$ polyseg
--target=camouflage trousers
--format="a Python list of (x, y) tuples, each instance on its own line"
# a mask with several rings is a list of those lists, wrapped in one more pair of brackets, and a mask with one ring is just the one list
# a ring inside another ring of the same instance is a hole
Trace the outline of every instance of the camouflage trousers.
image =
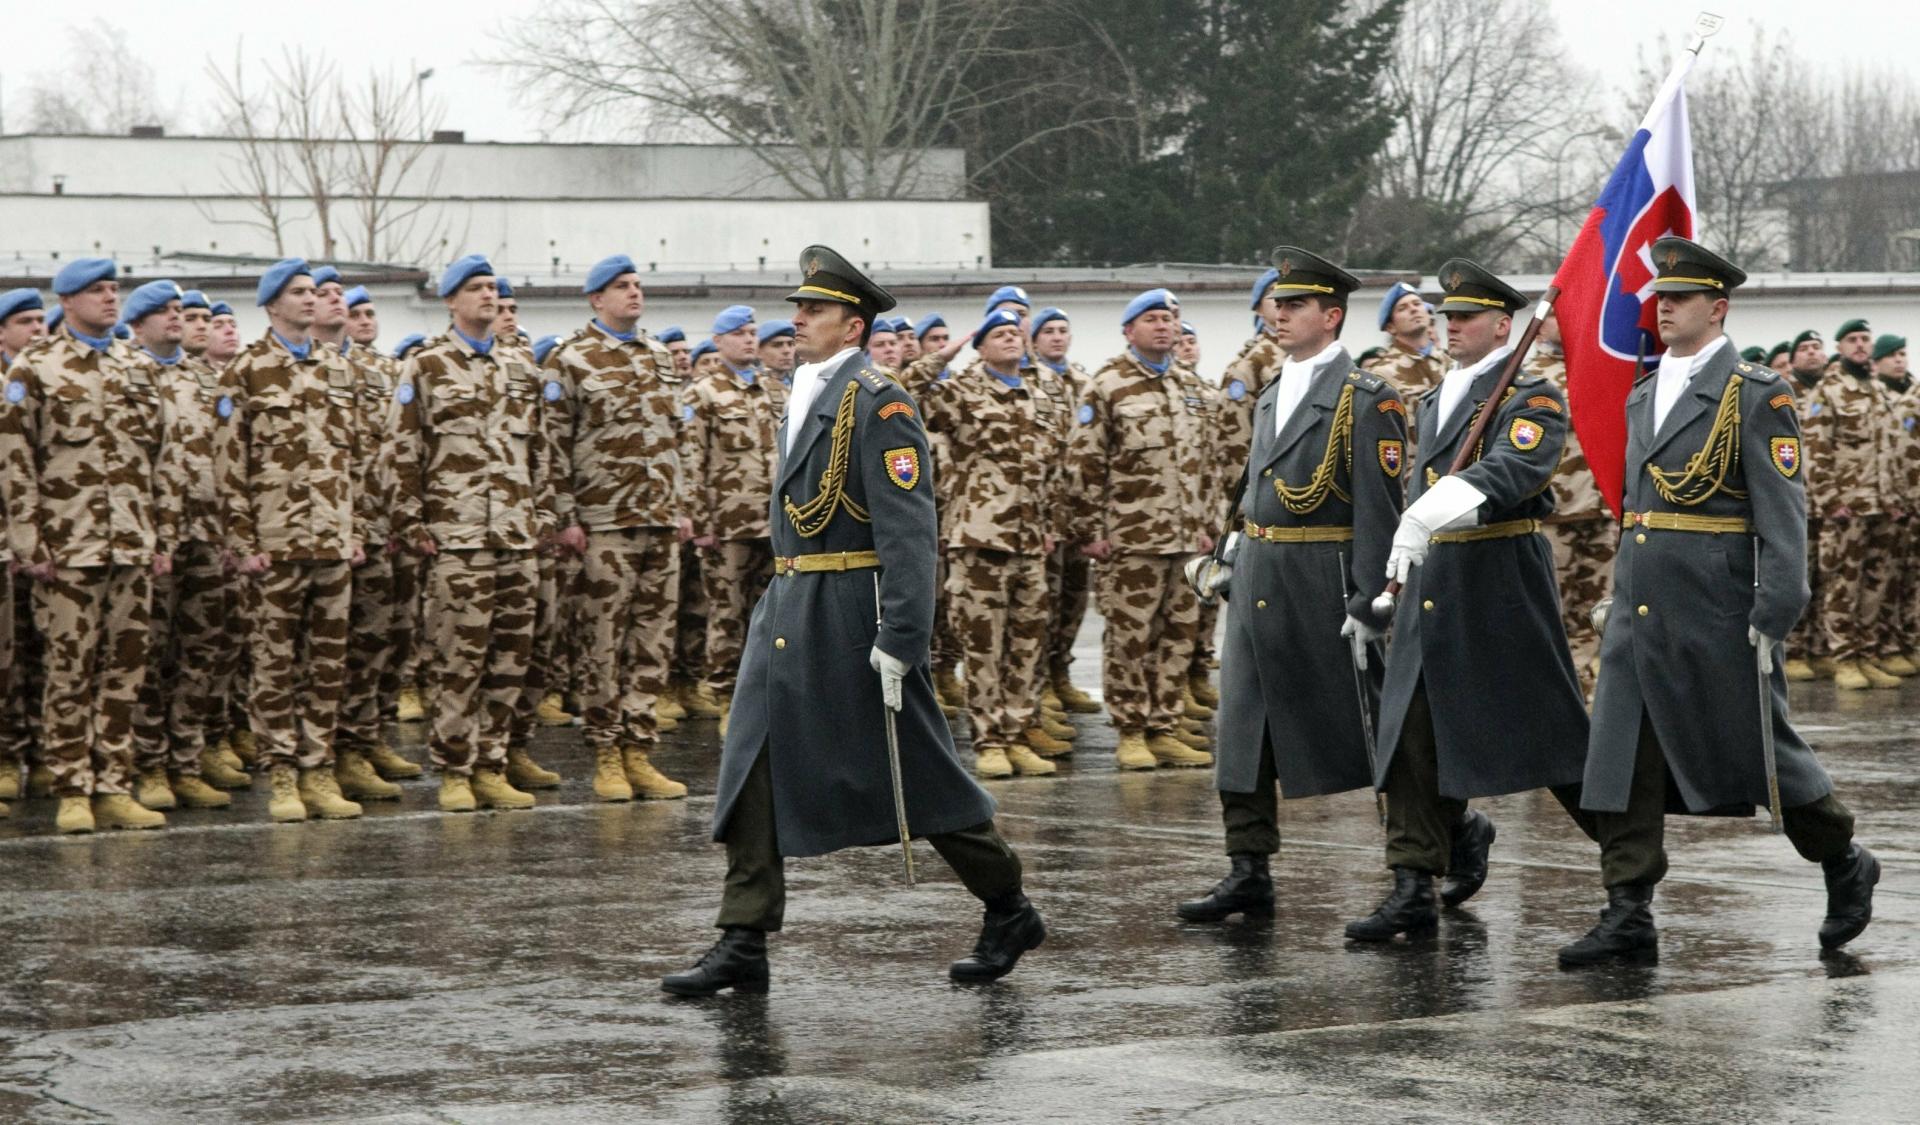
[(46, 640), (41, 756), (53, 776), (56, 797), (131, 793), (134, 750), (133, 720), (147, 664), (152, 575), (148, 567), (110, 566), (58, 569), (51, 580), (34, 582), (35, 625)]
[(503, 768), (509, 748), (530, 734), (535, 703), (526, 687), (535, 636), (539, 574), (536, 556), (529, 550), (443, 550), (431, 556), (423, 602), (426, 642), (422, 662), (433, 697), (428, 748), (433, 765), (445, 773), (468, 776), (477, 768)]
[(1026, 731), (1037, 725), (1038, 705), (1049, 623), (1045, 556), (966, 548), (948, 549), (947, 585), (950, 610), (962, 651), (968, 716), (975, 750), (994, 746), (1004, 749), (1023, 743)]
[(950, 570), (946, 556), (943, 551), (936, 563), (935, 610), (930, 641), (930, 662), (935, 669), (950, 669), (958, 666), (963, 656), (963, 647), (957, 635), (952, 617), (951, 601), (947, 592)]
[(1900, 606), (1900, 617), (1903, 633), (1899, 650), (1910, 655), (1920, 653), (1920, 576), (1914, 573), (1912, 566), (1914, 560), (1920, 560), (1920, 514), (1909, 518), (1907, 525), (1907, 537), (1903, 552), (1899, 557), (1902, 561), (1900, 568), (1903, 587)]
[(324, 561), (276, 561), (254, 579), (249, 720), (255, 739), (262, 769), (285, 765), (311, 770), (334, 762), (333, 741), (345, 688), (351, 589), (351, 564), (345, 560)]
[(704, 561), (699, 550), (690, 543), (680, 544), (678, 590), (670, 622), (672, 674), (691, 683), (701, 682), (708, 673), (707, 628), (710, 606), (701, 574)]
[[(410, 553), (403, 553), (393, 557), (394, 575), (394, 623), (396, 652), (392, 661), (398, 685), (418, 687), (422, 676), (420, 664), (423, 641), (424, 618), (422, 604), (430, 560)], [(395, 706), (391, 699), (385, 705), (390, 715)]]
[(1603, 514), (1597, 517), (1549, 523), (1545, 529), (1553, 554), (1560, 593), (1564, 629), (1583, 693), (1592, 697), (1600, 639), (1590, 620), (1590, 610), (1610, 592), (1612, 565), (1618, 542), (1618, 525)]
[(7, 692), (0, 700), (0, 762), (11, 764), (39, 761), (39, 735), (42, 718), (41, 703), (44, 685), (44, 644), (34, 622), (34, 582), (23, 575), (12, 575), (10, 568), (0, 567), (9, 571), (8, 612), (12, 626), (4, 643), (10, 653), (5, 665)]
[(583, 658), (578, 645), (582, 617), (579, 586), (582, 580), (582, 564), (576, 556), (566, 554), (558, 556), (537, 556), (540, 573), (539, 613), (529, 687), (540, 694), (551, 692), (567, 697), (575, 692)]
[[(15, 663), (15, 578), (11, 565), (0, 559), (0, 768), (10, 768), (17, 771), (21, 762), (19, 729), (24, 727), (25, 676)], [(22, 575), (17, 581), (23, 585), (31, 581)]]
[(1909, 515), (1896, 520), (1884, 519), (1884, 538), (1877, 547), (1888, 561), (1881, 567), (1883, 612), (1876, 620), (1874, 654), (1880, 658), (1889, 658), (1916, 650), (1916, 637), (1912, 629), (1911, 615), (1914, 583), (1911, 569), (1916, 558), (1912, 553), (1916, 541), (1915, 530), (1920, 518)]
[(773, 580), (773, 558), (770, 538), (720, 542), (700, 553), (700, 570), (708, 611), (705, 628), (706, 684), (716, 696), (730, 696), (736, 686), (750, 614)]
[(1819, 609), (1820, 625), (1833, 658), (1840, 663), (1855, 662), (1875, 656), (1874, 623), (1884, 609), (1885, 583), (1875, 573), (1893, 562), (1876, 551), (1876, 546), (1885, 546), (1885, 534), (1876, 525), (1891, 522), (1880, 516), (1857, 516), (1849, 518), (1823, 520), (1819, 549), (1823, 586)]
[(383, 709), (394, 681), (395, 628), (394, 579), (397, 558), (381, 552), (370, 554), (364, 564), (351, 572), (345, 695), (340, 704), (335, 749), (367, 752), (383, 742)]
[(1188, 678), (1208, 678), (1217, 659), (1217, 638), (1223, 603), (1218, 599), (1211, 603), (1203, 603), (1198, 606), (1192, 650), (1187, 669)]
[(1168, 732), (1176, 729), (1184, 712), (1183, 694), (1198, 617), (1198, 600), (1181, 575), (1185, 555), (1113, 554), (1099, 566), (1097, 588), (1098, 609), (1105, 620), (1103, 675), (1105, 701), (1115, 726), (1122, 731)]
[(1907, 519), (1881, 515), (1870, 519), (1866, 561), (1861, 573), (1863, 631), (1867, 636), (1865, 656), (1871, 659), (1889, 658), (1900, 652), (1898, 621), (1902, 598), (1901, 572), (1910, 562), (1903, 553), (1907, 543)]
[(591, 532), (584, 562), (584, 596), (593, 618), (592, 665), (583, 693), (585, 742), (594, 749), (635, 745), (650, 748), (656, 739), (655, 701), (666, 689), (674, 653), (677, 595), (681, 587), (681, 547), (673, 528), (637, 528)]
[(251, 688), (253, 660), (251, 652), (252, 630), (258, 599), (258, 585), (251, 578), (229, 572), (226, 634), (230, 648), (224, 683), (215, 684), (216, 697), (225, 707), (224, 715), (218, 713), (209, 720), (207, 739), (215, 744), (236, 730), (250, 730), (250, 711), (248, 698)]
[(1064, 678), (1073, 659), (1072, 649), (1085, 617), (1090, 599), (1093, 561), (1080, 553), (1074, 545), (1063, 543), (1048, 557), (1048, 603), (1051, 608), (1046, 666), (1053, 677)]
[(238, 652), (229, 634), (228, 605), (233, 578), (224, 568), (218, 546), (198, 542), (183, 544), (175, 553), (171, 574), (154, 578), (150, 614), (148, 666), (135, 719), (135, 763), (137, 771), (163, 770), (197, 776), (210, 729), (224, 729), (226, 701), (223, 691), (231, 679)]
[(1808, 607), (1786, 641), (1785, 650), (1789, 657), (1804, 659), (1823, 659), (1831, 656), (1826, 633), (1821, 626), (1821, 607), (1823, 595), (1824, 577), (1820, 563), (1822, 520), (1810, 518), (1808, 523), (1807, 570), (1811, 594)]

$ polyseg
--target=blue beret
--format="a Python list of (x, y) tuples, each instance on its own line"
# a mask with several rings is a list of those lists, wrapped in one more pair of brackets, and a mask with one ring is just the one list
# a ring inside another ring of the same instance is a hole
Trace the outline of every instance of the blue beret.
[(1385, 330), (1390, 320), (1392, 311), (1396, 304), (1408, 294), (1418, 294), (1418, 290), (1398, 280), (1385, 294), (1379, 307), (1378, 326), (1381, 330)]
[(1267, 295), (1268, 290), (1280, 277), (1278, 270), (1274, 268), (1269, 268), (1255, 282), (1251, 292), (1250, 307), (1257, 311), (1263, 298)]
[(1174, 295), (1167, 288), (1157, 288), (1141, 293), (1130, 301), (1124, 310), (1121, 326), (1125, 327), (1146, 312), (1157, 310), (1166, 310), (1178, 315), (1179, 305)]
[(134, 290), (122, 306), (122, 319), (124, 323), (134, 323), (151, 314), (162, 310), (169, 302), (182, 299), (184, 295), (177, 283), (168, 278), (145, 283)]
[(133, 335), (131, 328), (126, 323), (122, 322), (114, 325), (111, 331), (113, 336), (122, 340), (130, 340)]
[(921, 319), (916, 330), (916, 339), (922, 339), (931, 330), (938, 327), (947, 327), (947, 323), (938, 311), (927, 314)]
[(736, 303), (725, 308), (714, 319), (711, 329), (712, 334), (719, 335), (734, 331), (755, 321), (755, 313), (752, 307)]
[(1019, 313), (1011, 309), (1001, 309), (987, 315), (981, 324), (972, 335), (971, 343), (977, 349), (988, 334), (999, 327), (1010, 325), (1019, 326), (1021, 318)]
[(37, 288), (26, 287), (9, 290), (0, 294), (0, 324), (19, 312), (44, 308), (43, 298)]
[(344, 293), (345, 306), (350, 309), (362, 304), (371, 303), (372, 297), (365, 286), (355, 286)]
[(717, 349), (711, 338), (701, 342), (693, 348), (690, 357), (690, 362), (697, 363), (704, 355), (717, 353)]
[(117, 278), (117, 271), (114, 262), (106, 258), (83, 258), (72, 261), (58, 271), (53, 280), (53, 288), (56, 295), (63, 296), (77, 293), (102, 280)]
[(339, 269), (330, 265), (323, 265), (313, 269), (311, 274), (316, 288), (327, 283), (341, 283), (342, 278)]
[(1036, 336), (1043, 326), (1055, 320), (1071, 323), (1064, 311), (1056, 307), (1047, 307), (1040, 310), (1036, 315), (1031, 326), (1031, 330)]
[(1181, 321), (1180, 326), (1180, 335), (1197, 337), (1197, 331), (1193, 325), (1189, 322)]
[(404, 357), (410, 351), (424, 344), (426, 337), (424, 333), (412, 333), (402, 338), (395, 347), (393, 354), (394, 358), (399, 359)]
[(511, 298), (514, 294), (513, 287), (509, 279), (503, 275), (496, 277), (497, 296), (504, 298)]
[(50, 333), (60, 324), (64, 316), (64, 307), (56, 305), (48, 311), (45, 323), (45, 328)]
[(469, 254), (451, 263), (443, 274), (438, 287), (438, 295), (444, 299), (456, 292), (468, 281), (477, 276), (494, 276), (495, 270), (483, 255)]
[(796, 333), (793, 325), (790, 321), (777, 319), (760, 324), (757, 335), (759, 344), (764, 344), (774, 339), (782, 337), (793, 337)]
[(550, 353), (558, 346), (560, 338), (556, 335), (546, 335), (535, 341), (532, 349), (536, 363), (543, 364)]
[(675, 325), (664, 329), (656, 338), (660, 343), (665, 344), (686, 341), (686, 334), (682, 327)]
[(989, 297), (982, 312), (989, 312), (1002, 303), (1015, 303), (1024, 308), (1031, 308), (1031, 302), (1025, 290), (1019, 286), (1007, 285), (999, 288)]
[(587, 275), (582, 292), (586, 294), (590, 294), (600, 291), (621, 275), (628, 273), (638, 273), (637, 267), (629, 256), (624, 254), (618, 254), (603, 259), (593, 265)]
[(189, 289), (184, 291), (181, 298), (183, 308), (190, 308), (211, 309), (210, 301), (203, 291), (196, 289)]
[(259, 279), (256, 292), (256, 305), (263, 307), (271, 303), (295, 276), (304, 275), (312, 276), (312, 271), (304, 258), (288, 258), (275, 263), (266, 270)]
[(894, 323), (896, 331), (904, 333), (910, 333), (914, 331), (914, 324), (911, 319), (906, 316), (902, 315), (894, 318)]
[(235, 316), (234, 312), (230, 304), (224, 301), (213, 302), (209, 309), (211, 317), (228, 316)]

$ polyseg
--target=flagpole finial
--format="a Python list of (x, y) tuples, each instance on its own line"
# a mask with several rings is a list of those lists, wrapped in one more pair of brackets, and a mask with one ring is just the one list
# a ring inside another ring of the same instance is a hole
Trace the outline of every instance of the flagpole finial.
[(1723, 16), (1702, 10), (1696, 14), (1692, 30), (1693, 36), (1686, 50), (1697, 55), (1704, 46), (1706, 39), (1714, 35), (1726, 23)]

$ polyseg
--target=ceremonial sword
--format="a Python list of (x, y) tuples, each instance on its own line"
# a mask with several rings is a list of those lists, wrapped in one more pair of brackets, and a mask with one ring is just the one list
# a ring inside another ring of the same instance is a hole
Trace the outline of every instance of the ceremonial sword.
[[(1780, 792), (1777, 769), (1775, 739), (1772, 721), (1770, 673), (1771, 669), (1771, 640), (1755, 631), (1759, 639), (1766, 644), (1755, 644), (1762, 754), (1767, 786), (1771, 830), (1776, 834), (1783, 832)], [(1753, 559), (1754, 569), (1753, 592), (1757, 604), (1760, 586), (1760, 539), (1756, 533), (1753, 542)]]
[[(886, 703), (883, 683), (882, 704), (892, 791), (898, 833), (903, 852), (906, 881), (910, 887), (916, 884), (914, 857), (908, 827), (895, 710)], [(874, 588), (877, 627), (882, 623), (883, 615), (878, 573), (874, 577)]]
[[(1378, 761), (1376, 735), (1365, 682), (1365, 641), (1356, 625), (1350, 646), (1351, 664), (1353, 669), (1362, 730), (1370, 768), (1370, 780), (1378, 778)], [(1338, 589), (1342, 592), (1342, 613), (1346, 614), (1345, 595), (1347, 576), (1344, 552), (1337, 553), (1340, 578)], [(1377, 811), (1382, 829), (1387, 827), (1387, 807), (1384, 793), (1378, 788), (1376, 783), (1375, 794)]]

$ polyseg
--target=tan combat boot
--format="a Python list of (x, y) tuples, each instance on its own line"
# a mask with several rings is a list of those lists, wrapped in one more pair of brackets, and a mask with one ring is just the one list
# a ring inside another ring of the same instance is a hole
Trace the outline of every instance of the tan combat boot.
[(299, 770), (298, 792), (303, 805), (311, 812), (325, 819), (352, 819), (360, 817), (364, 811), (359, 804), (346, 798), (342, 792), (333, 766), (321, 766), (316, 768)]
[(1042, 688), (1041, 704), (1046, 710), (1064, 713), (1066, 709), (1064, 703), (1050, 682)]
[(1191, 691), (1183, 688), (1182, 695), (1182, 700), (1186, 717), (1194, 719), (1205, 720), (1211, 718), (1213, 713), (1211, 708), (1203, 704), (1196, 699)]
[(230, 807), (232, 801), (231, 796), (212, 786), (200, 776), (175, 773), (171, 778), (171, 790), (182, 805), (187, 808), (209, 809)]
[(140, 805), (153, 810), (174, 809), (178, 803), (169, 785), (167, 775), (163, 769), (148, 769), (140, 772), (135, 782), (134, 791), (135, 799)]
[(1213, 756), (1209, 753), (1189, 746), (1172, 734), (1153, 734), (1148, 741), (1148, 748), (1151, 754), (1159, 763), (1179, 767), (1200, 767), (1212, 764)]
[(96, 827), (90, 799), (84, 795), (60, 797), (56, 817), (56, 829), (63, 834), (82, 834), (94, 832)]
[(1833, 677), (1836, 687), (1842, 690), (1853, 691), (1870, 689), (1873, 685), (1864, 672), (1859, 664), (1850, 661), (1837, 663)]
[(215, 756), (210, 751), (202, 755), (200, 779), (217, 789), (248, 789), (252, 783), (252, 777), (237, 765), (238, 759), (232, 757), (230, 750), (226, 756)]
[(252, 731), (247, 728), (233, 731), (229, 739), (230, 748), (245, 768), (251, 769), (256, 765), (258, 756), (256, 739)]
[(1014, 769), (1004, 748), (996, 746), (981, 746), (975, 748), (976, 758), (974, 769), (976, 775), (985, 778), (1003, 778), (1012, 776)]
[(1219, 694), (1206, 675), (1196, 674), (1189, 677), (1188, 684), (1188, 693), (1195, 701), (1208, 708), (1217, 708), (1219, 704)]
[(722, 712), (719, 701), (712, 689), (702, 682), (682, 689), (680, 698), (687, 713), (695, 718), (710, 719), (719, 717)]
[(382, 779), (365, 756), (356, 751), (339, 751), (334, 776), (343, 795), (353, 800), (398, 800), (403, 792), (399, 786)]
[(1064, 710), (1071, 713), (1095, 714), (1101, 710), (1101, 704), (1068, 680), (1067, 673), (1063, 670), (1054, 674), (1052, 681), (1052, 687)]
[(1052, 738), (1057, 740), (1070, 742), (1078, 738), (1079, 733), (1077, 729), (1067, 722), (1042, 714), (1036, 725)]
[(684, 685), (677, 681), (668, 686), (666, 690), (656, 698), (656, 717), (677, 722), (688, 717), (688, 711), (681, 701)]
[(205, 748), (202, 755), (202, 763), (216, 759), (234, 770), (244, 771), (246, 765), (234, 751), (229, 737), (222, 737), (218, 742)]
[(1888, 671), (1904, 678), (1920, 675), (1920, 663), (1916, 663), (1912, 655), (1907, 653), (1896, 653), (1894, 656), (1882, 662), (1882, 666)]
[(964, 705), (966, 693), (955, 668), (951, 666), (935, 668), (935, 687), (942, 704), (957, 707)]
[(415, 686), (409, 685), (401, 688), (396, 698), (396, 721), (406, 723), (425, 721), (426, 713), (419, 690)]
[(442, 779), (438, 801), (441, 811), (450, 813), (473, 812), (477, 807), (477, 802), (468, 777), (452, 773), (444, 773)]
[(532, 808), (538, 803), (533, 796), (514, 787), (499, 767), (486, 768), (476, 768), (471, 783), (472, 793), (477, 803), (482, 807), (513, 810)]
[(21, 788), (21, 766), (17, 760), (0, 763), (0, 801), (13, 800), (20, 796)]
[(633, 746), (623, 749), (623, 763), (628, 781), (637, 797), (650, 800), (667, 800), (685, 798), (688, 789), (684, 784), (669, 778), (651, 764), (647, 749)]
[(53, 796), (54, 778), (50, 769), (44, 763), (34, 763), (28, 771), (27, 784), (27, 793), (30, 798), (43, 799)]
[(277, 822), (301, 822), (307, 819), (308, 813), (299, 791), (298, 771), (293, 766), (277, 765), (269, 770), (270, 793), (268, 811), (271, 819)]
[(164, 826), (168, 821), (163, 814), (143, 806), (131, 796), (124, 794), (96, 795), (93, 799), (93, 820), (97, 827), (134, 830), (156, 829)]
[(1015, 745), (1005, 750), (1005, 758), (1010, 764), (1012, 769), (1022, 776), (1045, 776), (1055, 774), (1058, 768), (1056, 764), (1041, 757), (1027, 746)]
[(380, 776), (388, 780), (408, 779), (420, 776), (424, 772), (422, 767), (399, 753), (383, 741), (375, 744), (366, 755), (369, 762)]
[(541, 766), (531, 758), (526, 748), (515, 748), (508, 751), (505, 775), (512, 787), (523, 790), (536, 790), (559, 788), (562, 776)]
[[(664, 733), (678, 729), (680, 725), (677, 718), (667, 710), (663, 709), (667, 701), (665, 697), (657, 697), (654, 712), (656, 731)], [(683, 710), (674, 703), (672, 710), (677, 711)]]
[(1172, 733), (1172, 737), (1179, 742), (1195, 750), (1206, 751), (1212, 746), (1212, 740), (1210, 734), (1203, 730), (1196, 731), (1183, 726)]
[(574, 724), (575, 716), (565, 710), (563, 697), (558, 692), (549, 692), (544, 695), (536, 709), (535, 716), (537, 722), (545, 726), (567, 726)]
[(1818, 678), (1810, 663), (1806, 660), (1801, 658), (1789, 658), (1784, 665), (1784, 677), (1790, 682), (1809, 682)]
[(1025, 740), (1028, 747), (1038, 753), (1048, 756), (1052, 756), (1071, 752), (1073, 748), (1070, 742), (1054, 738), (1044, 729), (1035, 725), (1025, 730)]
[(1149, 747), (1146, 735), (1142, 731), (1132, 730), (1122, 732), (1116, 751), (1116, 764), (1120, 770), (1151, 770), (1157, 767), (1157, 762)]
[(1878, 689), (1891, 689), (1898, 688), (1901, 682), (1900, 678), (1883, 670), (1873, 661), (1864, 660), (1858, 663), (1859, 670), (1869, 682), (1872, 687)]
[(613, 802), (625, 802), (633, 800), (634, 792), (625, 775), (622, 752), (616, 747), (602, 747), (596, 751), (595, 766), (592, 785), (594, 794), (602, 800)]
[(731, 693), (718, 697), (720, 712), (718, 718), (718, 735), (724, 744), (729, 727), (732, 702)]
[(1837, 675), (1838, 664), (1832, 657), (1813, 657), (1809, 662), (1814, 671), (1817, 678), (1822, 679), (1832, 679)]

